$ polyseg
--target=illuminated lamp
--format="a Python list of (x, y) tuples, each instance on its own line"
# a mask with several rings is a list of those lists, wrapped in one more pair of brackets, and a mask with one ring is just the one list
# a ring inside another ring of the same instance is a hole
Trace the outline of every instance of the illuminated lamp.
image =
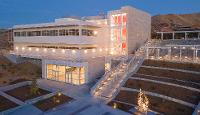
[(97, 35), (98, 32), (96, 31), (94, 31), (94, 35)]
[(100, 47), (99, 51), (102, 52), (102, 49)]
[(52, 49), (52, 52), (55, 52), (55, 49)]
[(182, 49), (185, 49), (185, 47), (182, 47)]
[(88, 51), (86, 50), (84, 50), (85, 55)]
[(16, 47), (14, 48), (17, 50), (20, 48)]
[(29, 52), (30, 51), (33, 49), (29, 48)]
[(45, 47), (43, 51), (46, 52), (47, 50)]
[(36, 48), (36, 51), (39, 51), (39, 48)]
[(92, 49), (93, 54), (95, 52), (97, 51), (94, 49)]
[(26, 48), (22, 47), (22, 51), (23, 50)]
[(72, 50), (73, 55), (75, 53), (77, 52), (74, 50)]
[(65, 51), (66, 50), (62, 49), (62, 53), (65, 53)]
[(108, 48), (105, 48), (105, 51), (108, 51)]

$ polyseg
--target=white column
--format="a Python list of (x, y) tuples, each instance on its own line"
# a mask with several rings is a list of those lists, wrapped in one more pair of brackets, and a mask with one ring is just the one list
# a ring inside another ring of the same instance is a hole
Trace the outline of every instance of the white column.
[(196, 61), (196, 49), (197, 48), (193, 49), (193, 61)]
[(182, 50), (180, 46), (180, 51), (179, 60), (181, 60), (182, 56)]
[(163, 32), (161, 32), (161, 40), (163, 40)]
[(160, 55), (160, 50), (161, 49), (157, 48), (157, 59), (159, 59)]
[(185, 31), (185, 39), (187, 39), (187, 33)]
[(168, 50), (168, 55), (167, 59), (169, 56), (170, 61), (171, 59), (171, 46)]
[(175, 38), (175, 33), (173, 31), (172, 35), (173, 33), (173, 41), (175, 39), (174, 36)]
[(148, 60), (149, 56), (149, 49), (150, 48), (146, 47), (146, 57)]

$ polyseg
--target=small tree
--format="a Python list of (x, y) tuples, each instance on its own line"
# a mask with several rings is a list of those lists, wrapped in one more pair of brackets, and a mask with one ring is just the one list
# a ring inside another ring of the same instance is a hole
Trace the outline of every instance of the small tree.
[(32, 81), (30, 91), (31, 96), (32, 95), (36, 95), (38, 92), (37, 81), (38, 80), (34, 78)]
[(149, 101), (148, 99), (142, 90), (140, 88), (140, 91), (138, 95), (138, 110), (141, 112), (146, 113), (148, 111)]

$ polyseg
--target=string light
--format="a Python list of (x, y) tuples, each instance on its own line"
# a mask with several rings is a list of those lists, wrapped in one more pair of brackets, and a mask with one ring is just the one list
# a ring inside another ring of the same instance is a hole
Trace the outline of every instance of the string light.
[(141, 112), (147, 112), (148, 111), (149, 101), (145, 94), (143, 93), (145, 92), (142, 92), (141, 88), (138, 95), (138, 100), (137, 105), (138, 103), (138, 108), (137, 109)]

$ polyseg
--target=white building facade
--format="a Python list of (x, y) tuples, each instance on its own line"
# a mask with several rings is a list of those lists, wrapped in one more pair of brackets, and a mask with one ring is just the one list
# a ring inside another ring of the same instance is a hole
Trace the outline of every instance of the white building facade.
[(151, 25), (151, 16), (144, 12), (128, 6), (120, 8), (121, 9), (108, 12), (107, 19), (105, 16), (101, 16), (85, 17), (80, 19), (70, 18), (63, 18), (57, 19), (51, 23), (30, 24), (24, 25), (17, 25), (13, 27), (14, 49), (11, 53), (23, 57), (34, 58), (42, 60), (42, 78), (78, 85), (85, 84), (90, 82), (103, 75), (105, 71), (105, 69), (109, 69), (109, 65), (110, 59), (123, 56), (127, 56), (135, 51), (139, 47), (145, 43), (150, 37)]

